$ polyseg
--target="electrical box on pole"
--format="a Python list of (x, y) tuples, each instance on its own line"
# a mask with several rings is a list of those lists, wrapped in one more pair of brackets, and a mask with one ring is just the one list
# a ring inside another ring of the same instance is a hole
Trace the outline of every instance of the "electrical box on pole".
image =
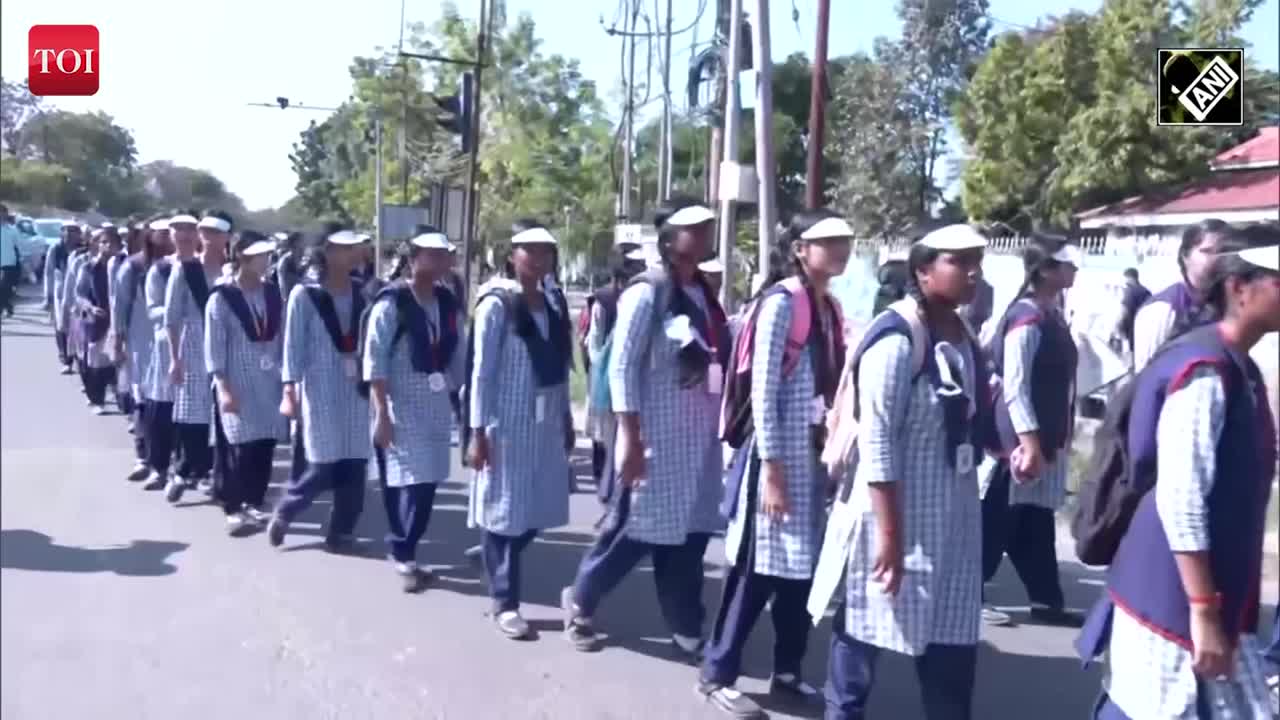
[(474, 78), (472, 72), (465, 72), (460, 77), (457, 92), (453, 95), (432, 97), (435, 103), (445, 114), (437, 119), (437, 124), (447, 131), (460, 137), (460, 150), (464, 153), (469, 152), (471, 147), (473, 122), (472, 117), (474, 110)]

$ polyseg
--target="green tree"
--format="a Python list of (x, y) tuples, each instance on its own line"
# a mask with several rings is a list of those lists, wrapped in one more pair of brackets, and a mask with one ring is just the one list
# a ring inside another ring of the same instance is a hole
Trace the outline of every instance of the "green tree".
[(66, 209), (81, 210), (93, 207), (110, 216), (122, 216), (138, 211), (142, 196), (138, 193), (137, 154), (134, 139), (129, 131), (115, 124), (111, 116), (101, 112), (78, 113), (57, 110), (36, 114), (22, 125), (18, 138), (18, 156), (25, 158), (38, 158), (46, 163), (60, 165), (68, 170), (72, 187), (68, 197), (75, 205)]
[(22, 138), (21, 131), (23, 125), (42, 110), (42, 99), (31, 94), (25, 81), (21, 83), (13, 83), (0, 79), (0, 142), (4, 151), (14, 156), (19, 155)]
[(296, 190), (297, 196), (303, 207), (316, 216), (328, 216), (349, 217), (339, 198), (338, 188), (330, 164), (331, 151), (325, 142), (325, 127), (312, 121), (293, 147), (293, 151), (289, 156), (297, 179)]

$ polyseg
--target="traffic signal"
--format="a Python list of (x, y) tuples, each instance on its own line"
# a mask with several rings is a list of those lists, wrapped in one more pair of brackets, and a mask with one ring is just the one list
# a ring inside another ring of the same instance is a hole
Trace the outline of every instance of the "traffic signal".
[(460, 77), (458, 93), (450, 96), (433, 96), (434, 103), (446, 114), (436, 119), (439, 126), (453, 134), (460, 135), (462, 153), (468, 152), (471, 148), (473, 123), (474, 97), (474, 82), (472, 73), (466, 72)]
[(287, 97), (279, 96), (276, 98), (276, 102), (281, 109), (287, 109), (291, 103)]

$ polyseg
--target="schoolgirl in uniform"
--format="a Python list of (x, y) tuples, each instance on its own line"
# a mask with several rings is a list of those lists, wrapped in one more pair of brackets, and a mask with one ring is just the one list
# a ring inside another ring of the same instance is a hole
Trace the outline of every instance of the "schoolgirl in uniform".
[(373, 440), (383, 460), (380, 464), (380, 481), (388, 522), (387, 542), (390, 556), (406, 592), (421, 592), (430, 575), (418, 565), (415, 552), (430, 520), (437, 486), (447, 480), (451, 470), (452, 392), (462, 385), (465, 357), (461, 348), (460, 304), (448, 290), (435, 284), (449, 268), (451, 244), (443, 233), (431, 231), (410, 239), (408, 251), (410, 279), (393, 281), (377, 295), (369, 318), (364, 350), (364, 376), (368, 379), (371, 403), (374, 411)]
[[(1007, 553), (1028, 593), (1031, 619), (1045, 624), (1079, 625), (1077, 614), (1067, 611), (1058, 572), (1055, 513), (1065, 502), (1074, 414), (1074, 389), (1078, 353), (1060, 304), (1062, 293), (1072, 286), (1082, 257), (1078, 247), (1061, 238), (1033, 235), (1022, 256), (1027, 276), (1023, 287), (996, 326), (990, 351), (996, 375), (1001, 376), (1002, 399), (994, 409), (1002, 449), (996, 461), (985, 465), (983, 505), (983, 580), (990, 583)], [(982, 613), (989, 624), (1002, 625), (1011, 622), (1006, 614), (988, 606)]]
[(115, 367), (112, 352), (113, 342), (110, 336), (111, 303), (109, 288), (109, 262), (120, 250), (120, 238), (113, 228), (98, 231), (95, 238), (97, 244), (92, 257), (80, 266), (75, 285), (76, 306), (84, 318), (83, 329), (84, 337), (83, 370), (87, 398), (95, 414), (102, 415), (106, 413), (105, 405), (106, 393), (115, 376)]
[(1136, 483), (1155, 487), (1140, 502), (1109, 569), (1106, 592), (1091, 614), (1077, 645), (1087, 660), (1107, 652), (1106, 690), (1093, 716), (1104, 720), (1213, 720), (1272, 717), (1257, 635), (1265, 517), (1276, 460), (1276, 430), (1263, 379), (1248, 352), (1265, 334), (1280, 331), (1280, 246), (1252, 246), (1246, 237), (1233, 232), (1221, 238), (1203, 285), (1205, 306), (1213, 321), (1172, 341), (1156, 354), (1136, 381), (1127, 439)]
[[(136, 400), (131, 388), (132, 384), (128, 366), (123, 355), (117, 351), (120, 341), (118, 337), (122, 330), (114, 322), (114, 315), (109, 319), (112, 342), (109, 348), (115, 368), (115, 380), (113, 389), (118, 407), (121, 413), (129, 419), (129, 432), (134, 433), (133, 415), (135, 410)], [(139, 232), (133, 223), (125, 223), (120, 246), (108, 262), (108, 296), (113, 304), (117, 296), (116, 289), (124, 267), (131, 253), (136, 251), (139, 242), (138, 238)]]
[(702, 561), (710, 535), (724, 527), (718, 508), (723, 494), (723, 457), (717, 431), (724, 370), (731, 348), (726, 316), (696, 267), (711, 254), (715, 212), (698, 204), (682, 200), (658, 219), (662, 265), (641, 275), (620, 296), (608, 374), (613, 407), (619, 424), (614, 465), (620, 487), (608, 498), (611, 508), (604, 530), (582, 560), (574, 584), (561, 593), (568, 639), (578, 650), (589, 651), (599, 646), (592, 620), (601, 601), (644, 557), (651, 556), (659, 599), (676, 651), (691, 661), (700, 661), (703, 642)]
[(173, 269), (184, 261), (195, 257), (196, 239), (194, 233), (184, 232), (175, 234), (170, 231), (170, 216), (153, 220), (150, 224), (150, 240), (158, 255), (146, 273), (144, 291), (149, 321), (152, 326), (152, 345), (142, 390), (147, 400), (147, 414), (144, 418), (148, 459), (151, 475), (143, 486), (143, 490), (157, 490), (166, 487), (176, 443), (176, 429), (173, 422), (173, 385), (170, 379), (170, 358), (169, 337), (165, 322), (167, 286)]
[[(81, 384), (82, 391), (88, 399), (90, 382), (85, 357), (87, 347), (85, 339), (84, 314), (77, 298), (77, 289), (81, 268), (97, 255), (98, 230), (91, 233), (81, 230), (88, 239), (84, 244), (77, 247), (69, 257), (65, 282), (61, 289), (61, 295), (58, 301), (61, 313), (65, 319), (67, 338), (68, 356), (74, 361)], [(89, 406), (94, 404), (89, 399)]]
[(277, 287), (264, 279), (275, 243), (252, 231), (242, 231), (235, 242), (236, 272), (233, 279), (216, 287), (206, 307), (204, 345), (205, 365), (213, 378), (216, 400), (215, 419), (219, 436), (224, 439), (222, 476), (219, 491), (229, 534), (238, 535), (250, 530), (270, 516), (265, 510), (265, 497), (271, 474), (276, 444), (285, 433), (285, 421), (279, 410), (282, 395), (281, 366), (283, 325), (283, 300)]
[(154, 328), (148, 313), (146, 294), (146, 277), (152, 265), (171, 250), (167, 243), (167, 234), (151, 227), (159, 227), (159, 219), (150, 221), (140, 232), (140, 249), (122, 263), (113, 298), (113, 325), (116, 329), (117, 354), (131, 382), (130, 393), (135, 400), (135, 409), (133, 421), (136, 464), (128, 479), (134, 482), (146, 479), (151, 471), (147, 446), (148, 426), (148, 394), (145, 389), (154, 338)]
[[(726, 556), (730, 565), (697, 691), (734, 717), (758, 717), (763, 713), (756, 703), (733, 687), (740, 673), (742, 652), (759, 615), (771, 601), (775, 643), (771, 692), (803, 700), (816, 700), (819, 691), (803, 681), (801, 671), (811, 621), (806, 605), (822, 540), (828, 482), (819, 458), (819, 425), (832, 401), (844, 361), (843, 327), (837, 301), (826, 292), (829, 280), (845, 271), (854, 232), (842, 218), (827, 209), (798, 212), (791, 221), (785, 244), (790, 250), (777, 259), (781, 273), (796, 275), (789, 285), (768, 282), (749, 330), (738, 342), (751, 346), (751, 426), (749, 440), (738, 450), (744, 461), (733, 464), (725, 487), (732, 505), (726, 540)], [(793, 326), (801, 312), (810, 323), (803, 347), (794, 346)]]
[(1135, 315), (1133, 349), (1135, 372), (1140, 371), (1155, 353), (1168, 339), (1189, 329), (1203, 316), (1201, 309), (1208, 271), (1221, 240), (1231, 229), (1227, 223), (1217, 219), (1207, 219), (1187, 228), (1183, 233), (1177, 259), (1182, 279), (1149, 298)]
[[(854, 515), (848, 547), (824, 546), (822, 554), (834, 553), (845, 569), (843, 602), (835, 616), (825, 692), (827, 720), (864, 719), (879, 655), (884, 649), (914, 657), (926, 720), (968, 720), (971, 710), (979, 633), (981, 526), (974, 457), (983, 440), (986, 376), (980, 348), (957, 313), (957, 307), (973, 301), (986, 240), (967, 225), (950, 225), (929, 233), (911, 247), (908, 257), (908, 292), (915, 302), (908, 307), (926, 336), (914, 341), (907, 316), (890, 309), (875, 318), (851, 359), (857, 402), (856, 464), (850, 486), (839, 490)], [(918, 373), (913, 353), (923, 351)]]
[(197, 222), (193, 216), (178, 216), (170, 220), (170, 231), (176, 238), (192, 233), (198, 234), (201, 249), (199, 257), (184, 260), (172, 270), (166, 290), (165, 320), (170, 352), (170, 380), (174, 388), (173, 418), (182, 458), (180, 465), (166, 488), (166, 500), (177, 503), (186, 489), (199, 483), (206, 492), (212, 492), (213, 455), (211, 445), (212, 391), (204, 353), (205, 310), (212, 289), (221, 277), (232, 225), (230, 215), (214, 210)]
[(49, 250), (45, 265), (44, 284), (45, 309), (49, 310), (55, 332), (55, 343), (62, 374), (67, 375), (72, 374), (71, 361), (67, 338), (68, 330), (68, 319), (62, 311), (61, 299), (63, 295), (63, 289), (68, 281), (69, 260), (73, 253), (78, 250), (83, 240), (79, 226), (73, 222), (67, 221), (62, 224), (60, 242)]
[(474, 325), (474, 354), (469, 387), (469, 423), (472, 434), (470, 464), (476, 472), (471, 506), (472, 522), (482, 529), (481, 558), (488, 580), (498, 631), (513, 639), (529, 638), (530, 628), (520, 613), (522, 554), (539, 531), (568, 523), (568, 454), (575, 441), (568, 388), (572, 350), (570, 321), (565, 310), (552, 300), (540, 285), (554, 261), (555, 238), (539, 223), (524, 220), (514, 226), (506, 277), (489, 282), (479, 290)]
[(360, 318), (365, 304), (360, 286), (352, 281), (351, 273), (364, 254), (363, 241), (355, 233), (330, 224), (312, 264), (320, 281), (296, 285), (287, 302), (284, 344), (282, 415), (301, 421), (297, 440), (301, 441), (305, 464), (299, 475), (291, 478), (286, 492), (277, 505), (266, 534), (271, 546), (281, 546), (292, 522), (324, 491), (333, 491), (333, 503), (325, 543), (330, 552), (346, 552), (353, 548), (355, 527), (363, 507), (367, 466), (371, 451), (369, 401), (359, 393), (360, 371), (357, 355)]

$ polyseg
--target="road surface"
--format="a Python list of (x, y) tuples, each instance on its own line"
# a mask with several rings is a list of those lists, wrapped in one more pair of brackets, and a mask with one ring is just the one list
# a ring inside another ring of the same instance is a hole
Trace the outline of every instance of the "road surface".
[[(382, 552), (385, 518), (375, 489), (370, 489), (359, 528), (363, 557), (337, 557), (320, 550), (320, 522), (328, 511), (324, 501), (298, 522), (283, 551), (270, 548), (262, 535), (237, 540), (224, 535), (221, 512), (191, 492), (177, 508), (123, 479), (133, 461), (122, 418), (91, 416), (72, 378), (58, 375), (49, 330), (32, 305), (4, 323), (0, 357), (2, 443), (0, 662), (3, 720), (222, 720), (226, 718), (399, 719), (713, 719), (723, 717), (694, 696), (695, 670), (670, 659), (647, 567), (634, 574), (605, 604), (598, 621), (612, 640), (601, 653), (576, 653), (559, 635), (558, 591), (571, 579), (598, 513), (589, 492), (573, 497), (572, 526), (543, 535), (526, 554), (525, 614), (541, 637), (521, 644), (502, 638), (490, 624), (483, 582), (461, 557), (476, 535), (465, 527), (465, 495), (457, 482), (442, 489), (421, 555), (437, 574), (435, 585), (422, 595), (404, 595)], [(1081, 670), (1070, 654), (1071, 631), (1028, 626), (988, 631), (980, 661), (975, 718), (1073, 720), (1084, 717), (1098, 688), (1096, 676)], [(885, 657), (873, 704), (874, 718), (920, 718), (912, 665), (902, 658)], [(766, 689), (771, 630), (764, 621), (754, 637), (740, 688), (755, 693)], [(1063, 565), (1072, 602), (1084, 606), (1096, 591), (1096, 579), (1073, 566)], [(825, 668), (828, 621), (812, 634), (807, 677), (818, 684)], [(715, 609), (722, 548), (716, 543), (708, 555), (707, 602)], [(1022, 594), (1006, 577), (995, 598), (1017, 604)], [(815, 717), (802, 709), (780, 708), (774, 718)], [(285, 473), (283, 450), (278, 456), (276, 483)]]

